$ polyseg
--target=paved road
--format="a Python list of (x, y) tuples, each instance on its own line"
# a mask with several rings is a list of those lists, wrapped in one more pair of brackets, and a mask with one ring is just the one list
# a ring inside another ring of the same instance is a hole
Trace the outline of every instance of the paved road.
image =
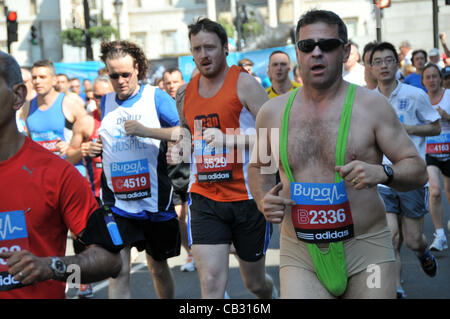
[[(414, 253), (404, 246), (401, 252), (403, 264), (403, 272), (404, 288), (407, 294), (407, 298), (444, 299), (450, 299), (450, 250), (440, 253), (435, 253), (439, 265), (437, 277), (431, 278), (424, 274)], [(199, 281), (197, 272), (190, 273), (180, 272), (179, 268), (184, 262), (187, 255), (182, 248), (181, 255), (169, 260), (175, 279), (176, 288), (175, 299), (194, 299), (201, 298)], [(146, 267), (144, 255), (141, 253), (137, 262), (133, 264), (131, 282), (132, 298), (139, 299), (152, 299), (156, 298), (151, 277)], [(230, 256), (230, 267), (227, 291), (232, 299), (254, 299), (253, 295), (247, 290), (242, 282), (237, 262), (234, 256)], [(279, 289), (279, 273), (278, 269), (279, 259), (279, 237), (278, 226), (274, 226), (274, 231), (267, 255), (266, 260), (267, 271), (273, 278), (277, 288)], [(94, 284), (95, 298), (102, 299), (107, 298), (107, 281)], [(425, 219), (424, 232), (430, 245), (433, 238), (434, 229), (431, 220), (431, 216), (427, 215)], [(450, 218), (450, 207), (445, 199), (444, 208), (444, 216), (445, 224)], [(74, 291), (70, 290), (67, 294), (69, 298), (74, 296)], [(446, 229), (447, 236), (450, 240), (450, 231)], [(70, 251), (71, 244), (69, 240), (68, 250)]]

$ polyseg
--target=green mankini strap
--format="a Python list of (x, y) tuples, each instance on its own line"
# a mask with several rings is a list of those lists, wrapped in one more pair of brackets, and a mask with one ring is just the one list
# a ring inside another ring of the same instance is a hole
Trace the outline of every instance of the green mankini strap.
[[(306, 243), (312, 259), (317, 277), (330, 293), (336, 296), (342, 295), (346, 291), (348, 277), (343, 245), (342, 241), (330, 243), (328, 251), (324, 252), (319, 249), (316, 244)], [(337, 140), (335, 158), (336, 166), (344, 166), (347, 141), (356, 86), (350, 83), (342, 111), (339, 130)], [(286, 106), (283, 117), (280, 138), (280, 157), (283, 167), (290, 182), (295, 182), (288, 162), (287, 151), (287, 140), (289, 117), (293, 101), (299, 89), (295, 89), (291, 94)], [(342, 182), (342, 178), (337, 171), (335, 174), (335, 183)]]

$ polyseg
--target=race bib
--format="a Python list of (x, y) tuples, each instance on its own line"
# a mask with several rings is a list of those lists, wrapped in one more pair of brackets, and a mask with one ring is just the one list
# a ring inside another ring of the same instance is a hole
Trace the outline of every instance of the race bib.
[(308, 243), (327, 243), (340, 241), (354, 237), (353, 222), (347, 195), (343, 181), (339, 183), (291, 183), (291, 197), (297, 204), (291, 208), (291, 217), (296, 233), (298, 239)]
[(428, 153), (426, 154), (446, 154), (450, 153), (450, 135), (449, 133), (445, 133), (438, 136), (431, 136), (426, 138), (427, 148), (426, 152)]
[(146, 159), (144, 159), (126, 162), (117, 162), (111, 163), (111, 179), (115, 195), (118, 199), (125, 200), (139, 200), (144, 198), (151, 197), (150, 182), (150, 177), (148, 163)]
[[(24, 250), (29, 250), (28, 234), (27, 231), (25, 215), (24, 211), (14, 211), (10, 212), (0, 212), (0, 253), (9, 252), (14, 252)], [(0, 291), (6, 291), (18, 288), (25, 287), (18, 281), (14, 280), (14, 277), (7, 272), (9, 268), (7, 265), (6, 260), (0, 258)]]
[(225, 147), (222, 151), (213, 147), (209, 147), (204, 140), (194, 140), (194, 154), (197, 171), (198, 182), (223, 182), (232, 180), (232, 164), (228, 162), (227, 155), (228, 151)]
[(31, 136), (32, 140), (39, 144), (48, 150), (52, 152), (57, 155), (61, 155), (60, 154), (57, 148), (57, 143), (61, 141), (61, 139), (58, 135), (51, 131), (47, 131), (49, 132), (31, 132)]

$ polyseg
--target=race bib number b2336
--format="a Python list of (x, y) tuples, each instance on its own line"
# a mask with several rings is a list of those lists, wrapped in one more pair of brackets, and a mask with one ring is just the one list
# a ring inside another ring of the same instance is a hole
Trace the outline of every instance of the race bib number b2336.
[[(25, 215), (24, 211), (14, 211), (10, 212), (0, 212), (0, 253), (21, 251), (22, 250), (29, 250), (29, 246), (27, 229)], [(18, 281), (14, 280), (14, 277), (8, 273), (9, 266), (8, 268), (6, 260), (0, 258), (0, 291), (7, 291), (25, 286)]]
[(292, 207), (291, 214), (292, 221), (296, 232), (297, 238), (302, 241), (310, 243), (326, 243), (340, 241), (354, 237), (353, 223), (348, 198), (343, 181), (339, 183), (291, 183), (291, 198), (298, 204)]
[(126, 162), (115, 162), (111, 164), (111, 178), (114, 192), (117, 198), (123, 200), (137, 200), (149, 197), (151, 197), (150, 182), (150, 176), (148, 163), (146, 159), (144, 159)]

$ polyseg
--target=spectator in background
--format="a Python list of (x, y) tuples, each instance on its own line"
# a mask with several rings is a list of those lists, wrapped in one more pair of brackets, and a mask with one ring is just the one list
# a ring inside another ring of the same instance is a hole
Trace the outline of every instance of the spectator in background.
[(175, 68), (170, 68), (166, 70), (165, 70), (163, 74), (162, 80), (163, 84), (163, 89), (174, 99), (175, 99), (176, 93), (179, 87), (180, 87), (185, 84), (180, 70)]
[(437, 48), (433, 48), (428, 52), (429, 62), (435, 64), (439, 69), (440, 70), (445, 66), (444, 62), (441, 58), (439, 51)]
[(412, 64), (415, 68), (416, 71), (405, 77), (404, 82), (406, 84), (412, 85), (416, 87), (420, 88), (426, 92), (427, 92), (426, 88), (422, 85), (422, 73), (427, 60), (427, 55), (426, 51), (422, 49), (419, 49), (412, 52)]
[(364, 77), (366, 84), (367, 88), (372, 90), (376, 88), (378, 84), (377, 83), (377, 79), (373, 73), (372, 71), (372, 67), (370, 63), (370, 56), (374, 47), (377, 45), (377, 41), (373, 41), (366, 44), (363, 50), (362, 61), (363, 59), (364, 69)]
[(443, 68), (441, 72), (443, 81), (443, 87), (446, 89), (450, 89), (450, 66), (445, 66), (447, 67)]
[(56, 75), (56, 81), (55, 90), (68, 96), (78, 104), (83, 107), (85, 107), (85, 101), (77, 94), (70, 91), (70, 82), (69, 77), (65, 74), (60, 73)]
[(281, 95), (296, 88), (301, 86), (299, 83), (291, 81), (289, 77), (289, 71), (291, 70), (290, 59), (287, 53), (281, 50), (277, 50), (272, 52), (269, 58), (269, 63), (267, 72), (271, 82), (273, 85), (266, 89), (267, 95), (271, 98)]
[(90, 91), (92, 92), (93, 88), (93, 86), (90, 80), (89, 79), (85, 79), (83, 80), (83, 84), (84, 90), (85, 92)]
[(300, 67), (301, 66), (298, 65), (294, 66), (293, 71), (293, 75), (294, 81), (300, 84), (302, 84), (303, 83), (301, 78), (300, 71)]
[(79, 79), (77, 78), (73, 78), (71, 79), (70, 80), (70, 90), (74, 93), (80, 96), (86, 104), (86, 97), (85, 93), (81, 92), (81, 84)]
[(351, 50), (350, 55), (348, 59), (343, 66), (343, 71), (342, 75), (344, 80), (351, 83), (361, 86), (366, 86), (365, 78), (365, 74), (364, 67), (360, 63), (360, 56), (357, 45), (351, 41), (348, 42), (351, 44)]
[(253, 66), (254, 65), (253, 61), (247, 58), (243, 58), (238, 62), (238, 66), (242, 67), (250, 74), (254, 76), (256, 80), (260, 83), (262, 82), (261, 79), (252, 72)]

